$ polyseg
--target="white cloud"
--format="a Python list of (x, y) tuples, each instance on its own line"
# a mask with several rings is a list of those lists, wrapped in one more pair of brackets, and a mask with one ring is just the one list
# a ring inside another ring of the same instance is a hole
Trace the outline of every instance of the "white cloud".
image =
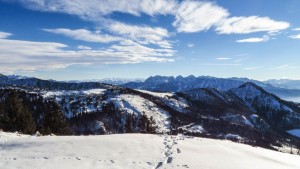
[(204, 63), (199, 65), (206, 66), (241, 66), (241, 64), (234, 63), (230, 63), (226, 64), (228, 63), (221, 64), (223, 63), (217, 64), (219, 63)]
[(238, 63), (241, 62), (245, 60), (245, 58), (239, 58), (241, 59), (237, 59), (232, 62)]
[(172, 25), (176, 27), (178, 32), (194, 32), (205, 31), (209, 29), (220, 22), (226, 17), (230, 14), (223, 8), (215, 4), (210, 2), (192, 1), (183, 1), (179, 6), (175, 14), (175, 19), (176, 17), (175, 23), (174, 21)]
[(116, 22), (110, 22), (103, 25), (104, 29), (114, 35), (106, 34), (101, 34), (101, 30), (97, 30), (93, 32), (89, 30), (85, 29), (77, 29), (73, 30), (65, 28), (49, 29), (42, 29), (45, 31), (70, 37), (74, 39), (88, 42), (92, 42), (107, 43), (125, 40), (128, 39), (135, 41), (142, 44), (154, 44), (160, 47), (165, 48), (172, 48), (172, 45), (170, 41), (166, 40), (170, 35), (167, 29), (164, 29), (159, 27), (139, 26), (133, 25), (129, 25), (124, 23)]
[(127, 14), (137, 15), (137, 16), (143, 13), (147, 14), (151, 16), (159, 14), (165, 15), (171, 13), (176, 5), (177, 5), (177, 1), (173, 0), (125, 0), (127, 1), (121, 0), (89, 0), (85, 1), (81, 0), (74, 0), (70, 1), (66, 0), (15, 0), (20, 2), (28, 8), (36, 10), (51, 12), (60, 12), (78, 16), (83, 19), (88, 20), (97, 20), (102, 17), (116, 12), (129, 13)]
[(125, 0), (127, 1), (119, 0), (90, 0), (86, 1), (78, 0), (67, 1), (57, 0), (13, 0), (22, 4), (26, 7), (30, 9), (42, 11), (64, 13), (77, 16), (84, 20), (96, 22), (102, 24), (104, 22), (111, 21), (110, 14), (117, 12), (125, 13), (137, 16), (141, 16), (141, 14), (146, 14), (150, 16), (161, 15), (175, 15), (175, 20), (172, 25), (177, 29), (178, 32), (199, 32), (208, 30), (212, 28), (216, 28), (216, 31), (220, 34), (243, 34), (257, 32), (276, 32), (288, 28), (290, 24), (286, 22), (273, 20), (268, 17), (249, 16), (237, 17), (229, 17), (230, 13), (224, 8), (212, 2), (206, 1), (187, 0), (183, 1), (175, 0)]
[(106, 24), (106, 29), (112, 33), (117, 34), (127, 39), (130, 39), (138, 42), (142, 44), (154, 44), (159, 46), (163, 48), (172, 48), (172, 47), (171, 43), (167, 40), (165, 40), (166, 37), (167, 39), (170, 35), (167, 29), (162, 28), (158, 27), (141, 26), (131, 25), (123, 23), (117, 22), (113, 22), (107, 25)]
[(62, 35), (78, 40), (89, 42), (109, 43), (111, 42), (123, 40), (120, 38), (105, 34), (100, 34), (96, 32), (92, 32), (88, 30), (84, 29), (77, 29), (73, 30), (64, 28), (59, 28), (55, 29), (43, 29), (44, 31)]
[(176, 51), (171, 49), (153, 48), (147, 47), (129, 40), (125, 41), (121, 41), (121, 43), (113, 45), (105, 49), (93, 50), (89, 49), (79, 50), (67, 50), (67, 45), (59, 43), (45, 42), (37, 42), (18, 40), (0, 39), (0, 71), (10, 72), (19, 71), (29, 71), (53, 69), (63, 68), (77, 64), (87, 65), (92, 64), (125, 64), (130, 63), (153, 62), (164, 62), (173, 61), (173, 59), (168, 57), (173, 56)]
[(300, 39), (300, 34), (296, 35), (293, 35), (289, 36), (289, 38), (294, 39)]
[(300, 31), (300, 28), (294, 28), (296, 29), (292, 29), (295, 31)]
[(266, 35), (260, 38), (255, 37), (257, 38), (250, 38), (238, 40), (235, 42), (242, 43), (253, 43), (262, 42), (266, 42), (270, 40), (269, 36)]
[(0, 39), (3, 39), (8, 37), (12, 35), (11, 33), (4, 32), (0, 32)]
[(80, 45), (76, 47), (79, 49), (82, 50), (91, 50), (93, 48), (86, 46)]
[(253, 66), (255, 67), (248, 67), (242, 68), (245, 70), (255, 70), (261, 68), (257, 66)]
[(190, 48), (194, 47), (195, 45), (193, 43), (189, 43), (186, 45)]
[(234, 17), (228, 18), (219, 24), (216, 29), (217, 33), (222, 34), (244, 34), (256, 32), (273, 32), (282, 30), (287, 29), (290, 25), (289, 23), (280, 21), (276, 21), (271, 19), (267, 17), (250, 16), (248, 17)]
[(220, 57), (215, 59), (219, 60), (230, 60), (232, 58), (224, 57)]
[(272, 69), (294, 69), (297, 67), (293, 66), (290, 66), (289, 64), (286, 64), (279, 66)]

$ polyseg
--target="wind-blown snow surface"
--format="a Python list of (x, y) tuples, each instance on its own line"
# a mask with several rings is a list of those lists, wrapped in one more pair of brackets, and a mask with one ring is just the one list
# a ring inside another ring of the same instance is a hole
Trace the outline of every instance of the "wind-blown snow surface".
[(268, 168), (277, 169), (300, 169), (300, 156), (283, 153), (226, 141), (198, 138), (188, 138), (182, 135), (174, 136), (166, 136), (139, 134), (104, 135), (100, 136), (49, 136), (41, 137), (18, 135), (11, 133), (0, 133), (0, 139), (1, 143), (0, 150), (0, 169), (22, 168), (26, 169), (39, 168), (53, 169), (51, 168), (78, 169), (87, 168), (91, 169), (95, 168), (116, 169), (144, 169), (167, 168), (214, 169), (222, 169), (226, 168), (235, 169), (264, 169)]

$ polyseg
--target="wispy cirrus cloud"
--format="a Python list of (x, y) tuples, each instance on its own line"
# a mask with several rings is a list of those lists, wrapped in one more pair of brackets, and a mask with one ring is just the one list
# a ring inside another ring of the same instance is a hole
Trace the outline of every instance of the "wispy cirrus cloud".
[(242, 43), (253, 43), (262, 42), (266, 42), (270, 40), (270, 37), (266, 35), (260, 38), (256, 37), (257, 38), (250, 38), (238, 40), (235, 42)]
[(171, 13), (177, 4), (177, 1), (173, 0), (129, 0), (125, 1), (115, 0), (90, 0), (86, 1), (78, 0), (67, 1), (57, 0), (12, 0), (19, 2), (25, 6), (30, 9), (49, 12), (56, 12), (65, 13), (78, 16), (83, 19), (88, 20), (96, 20), (104, 16), (110, 15), (115, 12), (119, 12), (126, 13), (138, 16), (144, 13), (151, 16), (160, 14), (161, 15), (165, 15)]
[(296, 31), (300, 31), (300, 27), (299, 28), (295, 28), (292, 30)]
[[(161, 15), (171, 15), (175, 16), (175, 21), (171, 24), (176, 28), (177, 32), (183, 32), (188, 33), (206, 31), (213, 28), (219, 34), (244, 34), (256, 32), (274, 32), (286, 29), (291, 25), (287, 22), (274, 20), (268, 17), (252, 16), (230, 16), (230, 12), (228, 10), (217, 4), (209, 1), (202, 1), (190, 0), (186, 1), (170, 0), (130, 0), (126, 1), (114, 0), (92, 0), (88, 1), (76, 0), (69, 1), (53, 0), (13, 0), (13, 2), (18, 2), (30, 9), (42, 11), (64, 13), (77, 16), (84, 20), (98, 22), (102, 23), (104, 21), (111, 20), (108, 16), (113, 13), (118, 12), (130, 14), (135, 16), (139, 16), (142, 14), (146, 14), (150, 16)], [(1, 0), (5, 2), (9, 0)]]
[(96, 32), (92, 32), (86, 29), (73, 29), (75, 30), (64, 28), (58, 28), (56, 29), (43, 29), (44, 31), (63, 35), (74, 39), (88, 42), (92, 42), (107, 43), (118, 41), (122, 40), (122, 38), (105, 34), (101, 34)]
[(215, 4), (215, 3), (203, 1), (183, 1), (179, 6), (175, 13), (175, 22), (174, 20), (173, 25), (178, 31), (179, 32), (194, 32), (205, 31), (216, 25), (222, 21), (225, 18), (229, 16), (229, 14), (227, 10)]
[(225, 57), (219, 57), (215, 59), (219, 60), (231, 60), (231, 58)]
[[(41, 42), (18, 40), (14, 40), (3, 38), (0, 41), (0, 60), (2, 60), (0, 64), (0, 71), (4, 72), (25, 71), (43, 70), (64, 68), (73, 65), (79, 64), (83, 65), (96, 64), (126, 64), (130, 63), (153, 62), (169, 62), (174, 60), (170, 57), (174, 55), (175, 51), (171, 49), (155, 48), (151, 48), (129, 40), (125, 40), (111, 46), (106, 49), (92, 50), (90, 48), (83, 46), (78, 46), (79, 50), (67, 50), (67, 45), (61, 43), (47, 42)], [(6, 59), (8, 55), (11, 59)]]
[(193, 43), (189, 43), (188, 42), (187, 47), (191, 48), (195, 46)]
[(300, 34), (296, 34), (298, 35), (293, 35), (289, 36), (289, 38), (294, 39), (300, 39)]
[(11, 33), (5, 32), (0, 32), (0, 39), (3, 39), (8, 37), (12, 35)]
[(297, 67), (289, 65), (290, 64), (286, 64), (278, 66), (274, 68), (271, 69), (293, 69), (297, 68)]
[(78, 49), (83, 50), (91, 50), (92, 48), (87, 46), (81, 45), (77, 46)]
[(261, 68), (258, 66), (254, 66), (252, 67), (245, 67), (242, 69), (247, 70), (255, 70)]
[(206, 66), (241, 66), (241, 64), (237, 63), (204, 63), (199, 65)]
[(170, 41), (166, 40), (166, 38), (170, 37), (170, 34), (167, 29), (166, 29), (159, 27), (142, 26), (132, 25), (127, 24), (119, 22), (112, 22), (112, 23), (105, 25), (106, 29), (110, 32), (123, 37), (126, 39), (130, 39), (134, 41), (136, 41), (142, 44), (154, 44), (159, 46), (163, 48), (172, 48), (172, 45)]
[(220, 34), (244, 34), (258, 32), (270, 32), (270, 31), (274, 32), (286, 29), (291, 25), (288, 22), (278, 21), (273, 20), (268, 17), (248, 16), (250, 17), (235, 17), (227, 18), (217, 26), (216, 31)]
[(171, 37), (167, 29), (165, 29), (158, 27), (143, 26), (131, 25), (123, 23), (117, 22), (111, 22), (108, 24), (104, 24), (102, 29), (104, 29), (114, 35), (106, 34), (102, 34), (100, 30), (95, 31), (91, 31), (86, 29), (71, 29), (65, 28), (47, 29), (43, 29), (44, 31), (52, 33), (59, 34), (69, 37), (73, 39), (78, 40), (89, 42), (108, 43), (129, 39), (137, 42), (143, 44), (153, 44), (163, 48), (172, 48), (172, 45), (170, 41), (165, 38)]

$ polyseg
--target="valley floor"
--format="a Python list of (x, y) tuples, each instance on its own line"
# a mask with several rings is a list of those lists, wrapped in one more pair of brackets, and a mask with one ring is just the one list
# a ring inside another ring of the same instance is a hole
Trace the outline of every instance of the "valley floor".
[(265, 169), (269, 168), (276, 169), (300, 169), (300, 156), (283, 153), (236, 143), (229, 141), (200, 138), (188, 138), (182, 135), (174, 136), (153, 135), (143, 134), (126, 134), (93, 136), (47, 136), (39, 137), (0, 132), (0, 169), (24, 168), (27, 169), (40, 168), (51, 169), (55, 168), (74, 169), (90, 169), (94, 168), (117, 169), (154, 169), (158, 168), (165, 169), (173, 168), (208, 169), (222, 169), (226, 168), (235, 169)]

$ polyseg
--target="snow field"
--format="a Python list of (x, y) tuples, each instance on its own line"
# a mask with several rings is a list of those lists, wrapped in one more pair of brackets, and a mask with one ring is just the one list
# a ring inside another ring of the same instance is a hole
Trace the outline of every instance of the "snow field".
[(0, 169), (22, 168), (27, 169), (38, 168), (51, 169), (55, 168), (74, 169), (80, 169), (85, 168), (92, 169), (96, 168), (115, 169), (167, 169), (174, 168), (178, 169), (182, 168), (201, 169), (222, 169), (226, 168), (235, 169), (264, 169), (268, 168), (277, 169), (300, 169), (300, 156), (283, 153), (222, 140), (205, 139), (205, 138), (188, 137), (181, 135), (174, 136), (162, 135), (136, 134), (126, 134), (93, 136), (48, 136), (40, 137), (20, 135), (2, 132), (0, 135), (1, 146)]

